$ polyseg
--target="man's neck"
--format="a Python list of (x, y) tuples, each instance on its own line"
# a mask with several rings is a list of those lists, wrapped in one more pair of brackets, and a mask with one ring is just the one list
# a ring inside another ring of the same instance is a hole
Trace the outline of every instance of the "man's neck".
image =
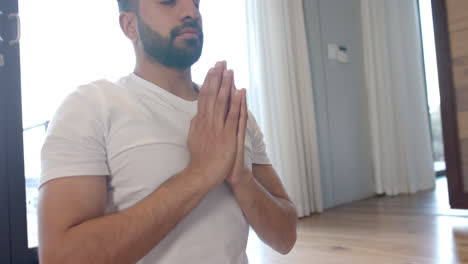
[(191, 70), (190, 68), (183, 70), (169, 68), (157, 63), (146, 61), (139, 61), (136, 66), (134, 72), (136, 75), (183, 99), (190, 101), (196, 100), (198, 96), (196, 91), (193, 88), (193, 84), (191, 76)]

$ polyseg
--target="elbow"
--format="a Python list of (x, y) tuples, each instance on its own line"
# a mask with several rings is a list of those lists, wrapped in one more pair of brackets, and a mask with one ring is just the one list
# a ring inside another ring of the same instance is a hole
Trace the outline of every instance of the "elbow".
[(277, 250), (280, 254), (285, 255), (289, 254), (294, 247), (295, 244), (297, 239), (297, 235), (296, 228), (294, 228), (294, 230), (290, 232), (289, 233), (286, 239), (285, 238), (280, 248)]
[(296, 211), (294, 209), (294, 213), (292, 213), (290, 219), (289, 223), (289, 227), (283, 235), (283, 236), (282, 242), (280, 248), (277, 250), (280, 254), (285, 255), (289, 254), (294, 247), (297, 240), (297, 224), (298, 220)]

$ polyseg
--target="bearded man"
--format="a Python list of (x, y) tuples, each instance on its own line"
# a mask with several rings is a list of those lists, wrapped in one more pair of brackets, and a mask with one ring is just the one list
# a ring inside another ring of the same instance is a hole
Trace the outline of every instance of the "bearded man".
[(246, 90), (235, 88), (233, 71), (227, 68), (226, 62), (218, 62), (208, 73), (201, 87), (192, 82), (191, 67), (201, 56), (204, 38), (199, 0), (119, 0), (121, 29), (134, 46), (136, 61), (134, 72), (116, 82), (101, 80), (77, 88), (62, 103), (49, 126), (41, 157), (42, 163), (39, 210), (39, 262), (47, 264), (80, 263), (106, 263), (173, 264), (182, 263), (247, 264), (246, 246), (250, 226), (264, 242), (280, 253), (287, 254), (295, 244), (297, 213), (266, 153), (262, 132), (246, 105)]

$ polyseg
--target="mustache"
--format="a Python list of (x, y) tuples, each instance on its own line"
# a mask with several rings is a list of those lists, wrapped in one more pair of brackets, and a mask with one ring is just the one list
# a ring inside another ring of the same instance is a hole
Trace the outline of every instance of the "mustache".
[(200, 36), (204, 35), (203, 34), (201, 27), (197, 22), (193, 21), (189, 21), (171, 30), (171, 38), (174, 39), (179, 35), (180, 35), (181, 31), (187, 28), (192, 28), (196, 30), (198, 35)]

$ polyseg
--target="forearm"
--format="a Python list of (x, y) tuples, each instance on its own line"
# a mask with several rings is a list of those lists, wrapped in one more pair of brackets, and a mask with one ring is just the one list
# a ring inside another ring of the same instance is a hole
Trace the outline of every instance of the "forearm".
[(274, 249), (283, 254), (287, 254), (295, 244), (296, 238), (297, 215), (294, 205), (289, 201), (285, 199), (273, 196), (252, 176), (249, 181), (238, 186), (232, 188), (234, 194), (239, 204), (249, 223), (263, 241)]
[(113, 214), (89, 220), (71, 228), (64, 233), (59, 243), (54, 244), (55, 248), (47, 251), (55, 255), (47, 260), (53, 263), (134, 263), (144, 256), (166, 236), (205, 196), (211, 188), (197, 173), (186, 169), (168, 180), (149, 196), (129, 209)]

